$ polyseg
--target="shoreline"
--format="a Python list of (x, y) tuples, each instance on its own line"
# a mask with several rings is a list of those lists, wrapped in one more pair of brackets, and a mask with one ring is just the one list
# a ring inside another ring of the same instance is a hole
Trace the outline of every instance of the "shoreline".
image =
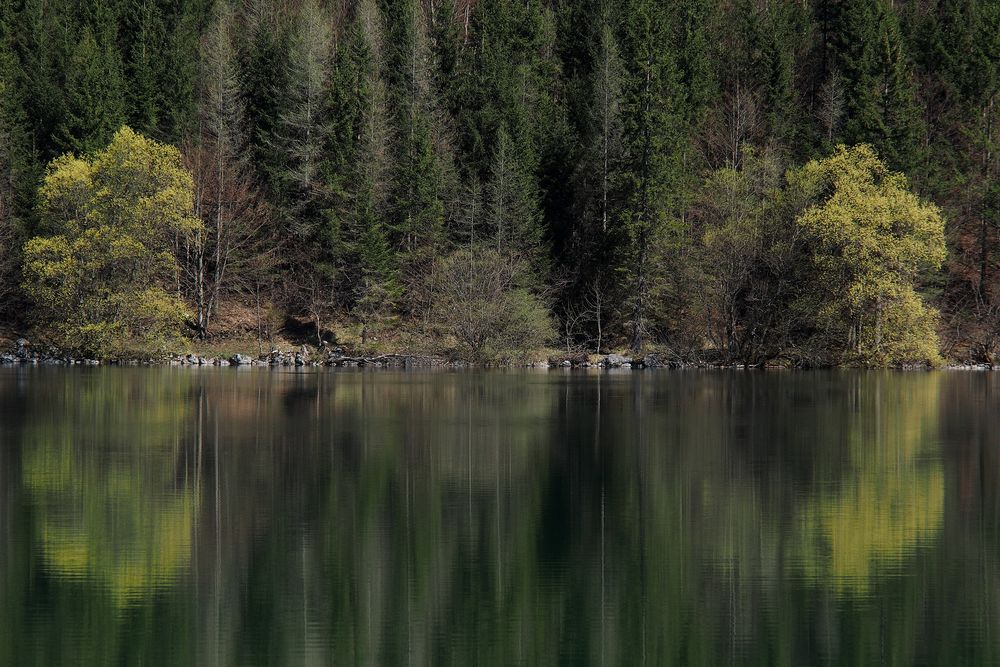
[(41, 352), (21, 337), (12, 348), (0, 354), (0, 366), (142, 366), (265, 368), (367, 368), (405, 370), (414, 369), (475, 369), (490, 370), (509, 369), (640, 370), (653, 369), (698, 370), (784, 371), (854, 369), (861, 370), (931, 371), (987, 371), (1000, 370), (1000, 364), (950, 362), (934, 368), (921, 364), (882, 368), (866, 368), (847, 365), (813, 369), (784, 365), (753, 366), (704, 362), (665, 361), (655, 354), (633, 357), (617, 354), (590, 355), (583, 353), (555, 355), (530, 361), (495, 363), (482, 363), (449, 358), (442, 355), (402, 352), (367, 355), (348, 354), (340, 348), (318, 352), (303, 345), (299, 350), (275, 350), (263, 355), (237, 353), (230, 355), (207, 355), (192, 353), (169, 353), (158, 358), (105, 360), (73, 357), (52, 349)]
[(412, 369), (479, 369), (486, 370), (513, 369), (634, 370), (657, 369), (690, 370), (787, 371), (802, 370), (842, 370), (951, 371), (985, 371), (1000, 370), (1000, 364), (993, 364), (951, 361), (936, 367), (925, 364), (905, 364), (901, 366), (869, 367), (847, 365), (823, 367), (803, 367), (787, 364), (776, 364), (760, 366), (666, 359), (654, 352), (639, 356), (615, 353), (599, 354), (557, 352), (553, 350), (540, 351), (521, 360), (490, 363), (464, 360), (440, 354), (405, 351), (378, 353), (368, 355), (352, 353), (341, 347), (318, 349), (303, 344), (296, 349), (276, 348), (265, 354), (223, 353), (168, 352), (156, 357), (116, 359), (99, 359), (75, 357), (52, 347), (41, 348), (22, 336), (5, 348), (0, 347), (0, 366), (148, 366), (263, 368), (370, 368), (403, 370)]

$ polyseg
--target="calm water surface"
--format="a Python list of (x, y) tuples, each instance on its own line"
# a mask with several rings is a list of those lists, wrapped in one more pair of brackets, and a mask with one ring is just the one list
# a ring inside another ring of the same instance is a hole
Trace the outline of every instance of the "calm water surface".
[(1000, 654), (1000, 373), (728, 373), (724, 372), (500, 373), (281, 372), (225, 369), (6, 369), (0, 379), (0, 665), (222, 664), (550, 665), (555, 664), (998, 664)]

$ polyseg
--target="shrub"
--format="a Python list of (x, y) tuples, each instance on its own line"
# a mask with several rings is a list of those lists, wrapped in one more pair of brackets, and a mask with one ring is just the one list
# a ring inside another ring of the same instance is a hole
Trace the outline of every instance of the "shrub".
[(475, 247), (457, 251), (439, 261), (432, 277), (433, 310), (438, 325), (456, 341), (460, 355), (477, 362), (506, 362), (522, 358), (527, 353), (541, 348), (556, 335), (550, 312), (540, 298), (524, 286), (530, 279), (529, 269), (524, 262), (505, 257), (495, 250), (483, 247)]

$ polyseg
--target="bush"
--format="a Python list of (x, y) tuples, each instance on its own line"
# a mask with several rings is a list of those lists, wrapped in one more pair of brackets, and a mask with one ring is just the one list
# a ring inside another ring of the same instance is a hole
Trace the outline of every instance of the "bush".
[(545, 346), (556, 334), (550, 313), (540, 298), (523, 285), (530, 283), (530, 274), (526, 263), (502, 256), (499, 252), (485, 247), (475, 247), (457, 251), (439, 261), (432, 276), (433, 310), (437, 324), (456, 341), (460, 355), (472, 361), (485, 363), (513, 361)]

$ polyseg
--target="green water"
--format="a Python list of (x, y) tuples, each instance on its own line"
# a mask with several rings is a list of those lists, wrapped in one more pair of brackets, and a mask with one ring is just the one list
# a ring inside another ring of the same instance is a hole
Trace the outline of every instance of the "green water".
[(468, 372), (407, 373), (211, 369), (5, 368), (0, 380), (0, 665), (221, 664), (599, 665), (742, 664), (998, 664), (1000, 656), (1000, 373)]

